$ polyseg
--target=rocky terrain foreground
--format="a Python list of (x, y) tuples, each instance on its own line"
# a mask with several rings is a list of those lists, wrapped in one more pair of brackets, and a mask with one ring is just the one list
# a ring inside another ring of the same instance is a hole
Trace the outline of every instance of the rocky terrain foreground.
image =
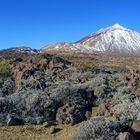
[(140, 138), (140, 57), (136, 56), (137, 57), (132, 56), (99, 54), (90, 55), (78, 54), (46, 54), (48, 53), (38, 54), (34, 53), (29, 55), (27, 54), (18, 55), (21, 53), (11, 55), (4, 53), (0, 58), (0, 140), (139, 140)]

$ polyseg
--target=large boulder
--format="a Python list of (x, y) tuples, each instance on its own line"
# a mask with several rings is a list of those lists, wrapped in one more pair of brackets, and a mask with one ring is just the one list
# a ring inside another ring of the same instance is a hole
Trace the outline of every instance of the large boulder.
[(81, 106), (77, 104), (78, 105), (74, 104), (76, 105), (73, 104), (73, 105), (70, 103), (69, 103), (65, 105), (64, 106), (59, 108), (56, 115), (56, 121), (57, 119), (58, 123), (63, 124), (69, 124), (73, 125), (85, 119), (85, 113), (86, 111), (84, 106)]
[(58, 110), (56, 116), (56, 118), (59, 123), (66, 124), (74, 124), (79, 122), (87, 118), (85, 116), (86, 111), (87, 111), (91, 110), (92, 104), (93, 103), (95, 99), (93, 93), (92, 95), (92, 91), (84, 86), (67, 86), (62, 88), (62, 87), (56, 90), (56, 94), (55, 92), (52, 96), (56, 101), (60, 103), (61, 107)]

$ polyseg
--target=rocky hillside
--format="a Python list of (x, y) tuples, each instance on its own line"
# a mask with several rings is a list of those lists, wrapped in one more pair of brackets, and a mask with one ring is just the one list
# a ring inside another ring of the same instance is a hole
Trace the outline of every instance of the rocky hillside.
[[(34, 55), (27, 55), (26, 57), (6, 58), (0, 60), (0, 127), (1, 125), (0, 132), (4, 133), (8, 133), (9, 126), (30, 126), (30, 132), (33, 130), (32, 125), (38, 125), (41, 127), (35, 130), (35, 135), (40, 133), (40, 128), (50, 128), (50, 134), (56, 136), (59, 131), (57, 128), (61, 125), (62, 132), (65, 131), (64, 125), (65, 126), (71, 125), (76, 131), (75, 126), (79, 124), (77, 131), (71, 132), (70, 140), (88, 140), (93, 139), (97, 140), (101, 139), (108, 140), (114, 140), (121, 135), (128, 137), (129, 136), (139, 139), (140, 128), (136, 126), (139, 124), (140, 117), (139, 113), (140, 109), (140, 68), (129, 65), (129, 67), (123, 63), (119, 66), (107, 66), (99, 65), (96, 59), (92, 58), (79, 59), (74, 57), (67, 59), (69, 57), (47, 54), (38, 54)], [(27, 128), (20, 128), (23, 134)], [(11, 135), (5, 138), (8, 139), (13, 137)], [(8, 125), (8, 129), (4, 127)], [(124, 132), (128, 132), (125, 135)], [(30, 139), (29, 135), (27, 139)], [(45, 137), (44, 134), (42, 139)]]
[(121, 26), (119, 24), (115, 24), (115, 25), (102, 29), (85, 37), (78, 41), (74, 43), (59, 43), (48, 45), (41, 49), (42, 52), (49, 52), (53, 51), (64, 52), (71, 52), (80, 53), (78, 52), (87, 53), (101, 52), (105, 53), (128, 54), (140, 55), (140, 35), (139, 33)]
[(7, 54), (18, 53), (31, 54), (35, 54), (39, 52), (38, 50), (30, 48), (31, 47), (22, 46), (18, 47), (12, 48), (0, 50), (0, 55)]

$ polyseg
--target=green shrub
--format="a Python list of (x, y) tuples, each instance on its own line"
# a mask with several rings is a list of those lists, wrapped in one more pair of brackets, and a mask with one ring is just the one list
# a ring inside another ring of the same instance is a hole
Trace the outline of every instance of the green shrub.
[(77, 68), (82, 71), (84, 72), (87, 71), (91, 71), (97, 68), (97, 65), (89, 63), (83, 63), (79, 65), (78, 64)]
[(105, 99), (112, 95), (112, 92), (113, 88), (112, 90), (113, 87), (107, 83), (106, 79), (100, 78), (101, 77), (97, 77), (95, 78), (89, 82), (89, 87), (93, 92), (94, 95), (97, 99), (95, 105), (99, 105), (100, 103), (104, 102)]
[(0, 60), (0, 84), (1, 84), (8, 78), (12, 76), (12, 71), (8, 62), (4, 60)]

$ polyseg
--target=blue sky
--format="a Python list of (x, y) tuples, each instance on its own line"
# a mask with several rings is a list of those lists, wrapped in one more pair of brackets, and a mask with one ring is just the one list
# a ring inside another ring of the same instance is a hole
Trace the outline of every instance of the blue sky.
[(140, 0), (0, 0), (0, 49), (19, 46), (28, 46), (39, 49), (40, 48), (47, 44), (58, 42), (73, 42), (78, 40), (88, 34), (97, 31), (98, 29), (118, 23), (122, 25), (137, 31), (140, 32)]

